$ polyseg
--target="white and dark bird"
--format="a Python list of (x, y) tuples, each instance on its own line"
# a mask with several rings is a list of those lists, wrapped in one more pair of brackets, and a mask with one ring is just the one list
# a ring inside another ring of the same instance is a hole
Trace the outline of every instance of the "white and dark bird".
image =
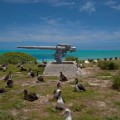
[(2, 66), (3, 72), (7, 70), (7, 66), (3, 66), (3, 68)]
[(79, 91), (78, 92), (82, 91), (86, 91), (85, 87), (81, 84), (78, 83), (78, 79), (76, 77), (75, 82), (75, 91)]
[(64, 106), (65, 102), (62, 97), (61, 93), (63, 92), (59, 91), (58, 97), (56, 105), (56, 109), (59, 110), (64, 110)]
[(72, 120), (71, 114), (71, 110), (67, 108), (67, 110), (66, 108), (64, 114), (66, 118), (64, 119), (67, 120)]
[(60, 90), (61, 86), (60, 82), (59, 81), (57, 84), (57, 88), (58, 89), (54, 90), (54, 98), (57, 99), (58, 99), (59, 95), (59, 91), (62, 91)]
[(28, 77), (32, 78), (36, 77), (35, 76), (34, 72), (30, 69), (29, 68)]
[(0, 66), (0, 70), (3, 70), (4, 73), (7, 69), (8, 67), (8, 64), (4, 64)]
[(21, 64), (19, 67), (20, 68), (20, 72), (25, 71), (27, 71), (26, 67), (25, 69)]

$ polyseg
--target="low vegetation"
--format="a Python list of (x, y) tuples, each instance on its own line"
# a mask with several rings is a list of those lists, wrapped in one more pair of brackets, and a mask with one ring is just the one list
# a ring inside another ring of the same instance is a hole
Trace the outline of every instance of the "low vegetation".
[(0, 62), (1, 64), (6, 63), (14, 64), (21, 63), (35, 62), (36, 62), (36, 58), (33, 57), (27, 54), (19, 52), (8, 52), (6, 53), (2, 53), (4, 54), (0, 55)]
[[(65, 116), (64, 118), (63, 113), (55, 109), (56, 102), (53, 98), (53, 92), (56, 88), (56, 85), (59, 79), (59, 77), (51, 76), (44, 76), (45, 82), (46, 83), (37, 83), (36, 81), (36, 77), (34, 78), (28, 78), (27, 74), (28, 72), (29, 71), (24, 71), (20, 72), (19, 68), (15, 65), (13, 64), (9, 64), (7, 70), (3, 72), (4, 71), (0, 71), (0, 88), (4, 88), (8, 91), (4, 94), (0, 94), (0, 120), (65, 120)], [(118, 72), (119, 74), (119, 68), (113, 70), (109, 69), (105, 70), (99, 69), (99, 67), (95, 64), (89, 63), (95, 66), (87, 66), (86, 64), (86, 67), (81, 69), (81, 71), (86, 74), (81, 77), (82, 76), (77, 76), (79, 80), (79, 83), (83, 85), (86, 89), (86, 91), (84, 92), (75, 92), (74, 89), (74, 78), (69, 79), (70, 82), (66, 82), (62, 83), (62, 95), (65, 101), (65, 106), (66, 108), (70, 108), (72, 114), (72, 118), (75, 120), (120, 120), (120, 98), (119, 94), (120, 86), (120, 78)], [(23, 99), (23, 90), (25, 89), (29, 90), (28, 91), (36, 93), (39, 98), (39, 99), (33, 102), (30, 102)], [(6, 88), (6, 83), (2, 81), (3, 77), (11, 70), (12, 72), (13, 88)], [(37, 66), (39, 65), (29, 62), (29, 63), (23, 64), (23, 67), (28, 69), (31, 68), (36, 74), (36, 71), (40, 71), (41, 75), (43, 71), (43, 68)], [(113, 87), (114, 89), (111, 88)], [(117, 89), (119, 90), (114, 90)]]
[(120, 91), (120, 76), (118, 75), (117, 75), (113, 77), (113, 88), (116, 89)]
[(81, 61), (78, 57), (71, 56), (67, 56), (65, 59), (65, 61), (76, 61), (78, 63), (82, 63), (82, 59)]
[(102, 70), (116, 70), (120, 67), (119, 66), (116, 62), (117, 61), (100, 61), (99, 60), (98, 65)]

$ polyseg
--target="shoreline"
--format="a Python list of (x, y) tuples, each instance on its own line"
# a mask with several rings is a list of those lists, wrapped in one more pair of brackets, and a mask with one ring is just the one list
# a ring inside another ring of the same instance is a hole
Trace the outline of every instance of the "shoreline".
[[(120, 50), (77, 50), (77, 51), (73, 53), (69, 53), (69, 51), (66, 56), (67, 57), (72, 56), (76, 57), (81, 60), (85, 60), (92, 59), (96, 60), (99, 59), (103, 59), (107, 58), (105, 59), (116, 58), (114, 57), (120, 58)], [(23, 49), (25, 50), (21, 49), (22, 50), (15, 49), (17, 50), (0, 50), (0, 55), (6, 52), (21, 52), (26, 53), (36, 58), (38, 60), (36, 61), (42, 62), (40, 61), (45, 60), (49, 62), (50, 61), (54, 61), (54, 59), (52, 55), (53, 55), (55, 51), (53, 50), (33, 50)], [(64, 57), (63, 60), (65, 59)]]

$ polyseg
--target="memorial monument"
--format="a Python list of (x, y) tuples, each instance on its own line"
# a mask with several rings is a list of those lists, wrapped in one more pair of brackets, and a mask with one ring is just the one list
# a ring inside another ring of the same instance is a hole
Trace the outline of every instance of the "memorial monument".
[(64, 57), (68, 51), (72, 52), (76, 51), (76, 47), (73, 47), (70, 45), (57, 44), (57, 46), (18, 46), (18, 48), (22, 48), (31, 49), (38, 49), (51, 50), (55, 50), (56, 51), (54, 55), (53, 55), (55, 60), (56, 60), (57, 65), (58, 64), (62, 64), (62, 57)]
[(74, 61), (62, 61), (62, 57), (64, 57), (68, 51), (70, 52), (74, 52), (76, 51), (76, 47), (73, 47), (70, 45), (57, 44), (56, 46), (18, 46), (18, 48), (32, 49), (36, 49), (51, 50), (55, 50), (55, 53), (53, 54), (54, 58), (56, 61), (57, 62), (51, 62), (47, 63), (47, 64), (43, 73), (43, 75), (54, 76), (59, 76), (59, 75), (61, 71), (67, 76), (74, 76), (78, 73), (78, 69), (76, 65), (76, 62)]

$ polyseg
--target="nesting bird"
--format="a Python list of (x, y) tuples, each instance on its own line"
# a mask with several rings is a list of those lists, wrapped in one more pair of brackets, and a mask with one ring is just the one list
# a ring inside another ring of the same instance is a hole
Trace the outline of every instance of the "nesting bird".
[(81, 84), (78, 83), (78, 79), (76, 77), (75, 82), (75, 90), (79, 92), (82, 91), (86, 91), (85, 87)]
[(5, 93), (7, 91), (3, 88), (0, 88), (0, 93)]
[(29, 68), (28, 76), (32, 78), (36, 77), (35, 76), (34, 72), (30, 69)]
[(13, 88), (13, 81), (12, 80), (8, 80), (7, 83), (7, 87), (11, 88), (12, 86)]
[(27, 71), (27, 69), (26, 69), (21, 66), (19, 67), (21, 72), (23, 71)]
[(61, 85), (59, 81), (57, 84), (57, 88), (58, 89), (54, 90), (54, 98), (57, 99), (58, 99), (59, 95), (59, 91), (62, 91), (60, 89)]
[(58, 97), (56, 105), (56, 109), (59, 110), (63, 110), (64, 109), (64, 105), (65, 101), (63, 99), (61, 93), (63, 92), (59, 91), (58, 96)]
[(66, 118), (64, 119), (67, 120), (72, 120), (71, 114), (71, 110), (67, 108), (67, 110), (66, 108), (64, 114)]
[(0, 70), (3, 70), (4, 73), (7, 69), (8, 67), (8, 64), (2, 64), (4, 65), (0, 66)]
[(60, 73), (60, 81), (63, 82), (68, 80), (66, 76), (61, 72)]
[(11, 72), (12, 74), (11, 70), (4, 78), (3, 80), (6, 81), (11, 80)]
[(39, 75), (39, 71), (37, 71), (37, 80), (38, 84), (40, 82), (45, 82), (43, 76), (41, 75)]
[(38, 99), (38, 98), (35, 93), (28, 93), (28, 91), (26, 90), (24, 90), (24, 99), (30, 101), (34, 101)]

